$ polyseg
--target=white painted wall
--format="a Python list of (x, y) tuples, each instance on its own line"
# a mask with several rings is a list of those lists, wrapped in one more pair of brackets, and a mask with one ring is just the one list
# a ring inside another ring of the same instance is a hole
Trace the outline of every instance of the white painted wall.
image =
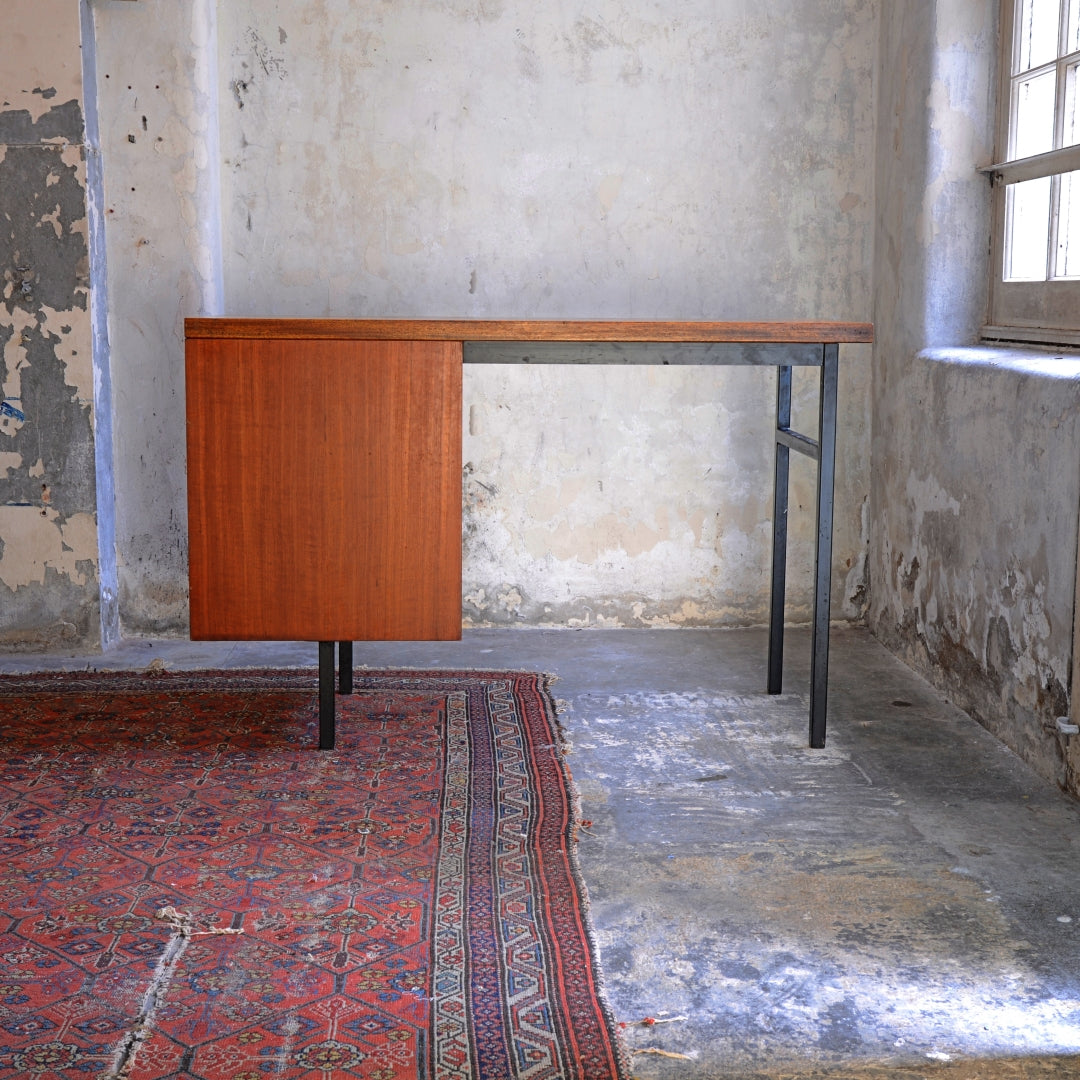
[(107, 242), (110, 349), (114, 411), (114, 468), (120, 621), (123, 632), (180, 632), (185, 625), (187, 600), (185, 426), (183, 367), (183, 316), (221, 311), (217, 134), (216, 4), (211, 0), (174, 4), (96, 0), (93, 6), (97, 48), (98, 106), (104, 170), (104, 214)]
[[(128, 632), (183, 632), (186, 618), (182, 341), (184, 315), (769, 318), (866, 319), (870, 308), (877, 5), (871, 0), (751, 2), (608, 0), (527, 4), (516, 0), (362, 3), (353, 0), (203, 1), (192, 6), (100, 1), (95, 8), (107, 198), (122, 622)], [(768, 425), (774, 390), (770, 371), (466, 368), (464, 618), (473, 623), (672, 625), (760, 622), (765, 618), (771, 478)], [(869, 348), (842, 350), (835, 611), (853, 617), (863, 612), (869, 476)], [(812, 468), (797, 463), (791, 613), (805, 614), (809, 601)], [(803, 387), (799, 407), (813, 415), (813, 391)]]

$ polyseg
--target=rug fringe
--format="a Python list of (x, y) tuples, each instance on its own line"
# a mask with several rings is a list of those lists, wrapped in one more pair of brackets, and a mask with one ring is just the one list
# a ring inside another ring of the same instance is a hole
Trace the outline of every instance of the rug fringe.
[(194, 930), (195, 918), (191, 912), (181, 912), (172, 906), (159, 909), (156, 913), (157, 918), (167, 922), (174, 927), (174, 930), (186, 938), (196, 936), (237, 935), (245, 933), (242, 928), (213, 927), (203, 930)]
[(559, 677), (551, 673), (542, 673), (539, 678), (549, 722), (557, 742), (558, 760), (566, 785), (571, 810), (567, 840), (568, 862), (578, 890), (584, 921), (584, 936), (592, 964), (592, 971), (599, 1007), (610, 1032), (617, 1066), (622, 1076), (633, 1080), (630, 1050), (623, 1030), (617, 1022), (609, 1000), (600, 960), (600, 950), (589, 915), (591, 903), (579, 860), (579, 835), (582, 828), (591, 827), (592, 822), (584, 818), (581, 793), (572, 775), (567, 758), (573, 744), (558, 714), (558, 705), (570, 706), (568, 702), (557, 702), (549, 688)]

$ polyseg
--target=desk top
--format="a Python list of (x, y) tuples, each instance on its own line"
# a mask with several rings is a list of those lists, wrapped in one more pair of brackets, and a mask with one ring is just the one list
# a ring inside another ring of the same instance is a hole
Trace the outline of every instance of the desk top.
[(423, 340), (436, 341), (760, 343), (870, 343), (874, 340), (872, 323), (808, 321), (766, 322), (635, 320), (379, 319), (186, 318), (185, 329), (187, 339)]

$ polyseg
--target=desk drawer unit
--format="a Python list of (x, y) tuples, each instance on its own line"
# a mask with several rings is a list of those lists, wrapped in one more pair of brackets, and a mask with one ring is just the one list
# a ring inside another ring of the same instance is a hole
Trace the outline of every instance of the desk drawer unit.
[(287, 340), (189, 337), (186, 345), (191, 638), (318, 641), (459, 639), (461, 634), (461, 342), (448, 341)]

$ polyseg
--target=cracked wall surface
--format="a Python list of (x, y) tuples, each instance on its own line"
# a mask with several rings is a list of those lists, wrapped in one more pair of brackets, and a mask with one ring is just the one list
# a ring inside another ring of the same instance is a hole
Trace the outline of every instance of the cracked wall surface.
[(990, 186), (974, 167), (993, 160), (993, 108), (995, 94), (998, 5), (972, 5), (956, 0), (927, 1), (883, 8), (878, 136), (874, 394), (870, 627), (880, 639), (1046, 776), (1079, 795), (1074, 754), (1054, 722), (1070, 710), (1080, 487), (1080, 369), (1075, 362), (974, 348), (985, 315), (990, 219)]
[[(340, 0), (200, 2), (190, 5), (109, 4), (96, 7), (116, 429), (117, 539), (122, 623), (129, 634), (187, 631), (182, 322), (185, 315), (866, 319), (870, 306), (874, 63), (878, 6), (869, 0), (822, 4), (697, 0), (671, 8), (616, 0), (553, 7), (519, 2), (359, 5)], [(479, 625), (722, 625), (765, 621), (772, 480), (768, 424), (775, 390), (771, 371), (466, 368), (464, 621)], [(870, 349), (842, 350), (834, 610), (839, 617), (861, 617), (866, 601)], [(798, 461), (792, 505), (791, 616), (806, 617), (810, 592), (813, 467)], [(811, 430), (816, 422), (813, 388), (803, 385), (797, 396)]]
[(1080, 386), (1077, 381), (1004, 370), (973, 362), (962, 353), (939, 350), (918, 356), (903, 380), (912, 409), (893, 412), (893, 437), (905, 448), (883, 463), (879, 482), (890, 490), (891, 502), (881, 515), (881, 581), (874, 586), (874, 628), (879, 637), (1042, 773), (1080, 794), (1070, 771), (1067, 742), (1058, 733), (1055, 718), (1069, 714), (1078, 510), (1080, 506)]
[(93, 414), (94, 379), (89, 311), (89, 257), (78, 7), (59, 0), (20, 0), (4, 10), (14, 31), (5, 31), (0, 47), (0, 392), (3, 402), (0, 418), (0, 648), (41, 648), (60, 644), (96, 644), (100, 634)]

